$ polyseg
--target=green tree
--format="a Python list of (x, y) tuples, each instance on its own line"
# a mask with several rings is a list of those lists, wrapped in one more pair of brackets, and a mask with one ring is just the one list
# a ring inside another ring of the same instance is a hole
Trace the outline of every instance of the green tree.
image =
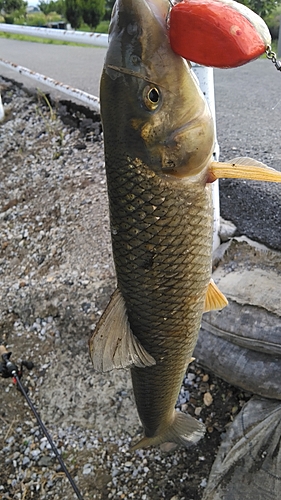
[(12, 24), (14, 15), (15, 14), (19, 12), (22, 13), (26, 11), (27, 3), (26, 1), (22, 0), (0, 0), (0, 12), (2, 9), (5, 22)]
[(50, 3), (47, 1), (43, 0), (39, 0), (38, 5), (38, 6), (40, 10), (43, 14), (48, 15), (50, 12)]
[(65, 16), (67, 20), (71, 25), (73, 29), (77, 29), (81, 26), (82, 18), (82, 12), (80, 4), (81, 3), (77, 1), (79, 0), (65, 0)]
[(3, 10), (5, 13), (10, 14), (15, 11), (20, 10), (24, 5), (25, 7), (27, 6), (27, 2), (25, 2), (22, 0), (0, 0), (0, 10)]
[(63, 16), (65, 15), (65, 0), (52, 0), (50, 1), (51, 7), (51, 12), (55, 12)]
[(116, 0), (106, 0), (105, 3), (105, 12), (104, 19), (109, 20), (110, 20), (111, 16), (111, 14), (114, 4)]
[(240, 0), (240, 3), (244, 4), (255, 12), (260, 16), (263, 18), (270, 14), (276, 7), (280, 2), (281, 1), (271, 0)]
[(279, 4), (267, 17), (266, 15), (265, 21), (270, 31), (273, 40), (278, 40), (279, 34), (279, 30), (281, 18), (281, 4)]
[(100, 21), (103, 17), (105, 12), (105, 0), (80, 0), (81, 9), (82, 11), (82, 15), (84, 22), (90, 26), (92, 30), (93, 29), (98, 25)]
[(39, 0), (38, 2), (38, 6), (41, 11), (42, 12), (46, 15), (50, 14), (51, 12), (55, 12), (59, 14), (63, 15), (65, 10), (65, 1), (63, 0), (48, 0), (50, 1), (43, 0)]

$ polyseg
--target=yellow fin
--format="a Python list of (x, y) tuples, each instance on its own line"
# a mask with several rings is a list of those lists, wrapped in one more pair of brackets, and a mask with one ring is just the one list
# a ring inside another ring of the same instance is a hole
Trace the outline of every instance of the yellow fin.
[(212, 182), (221, 178), (237, 178), (253, 180), (273, 182), (281, 182), (281, 172), (267, 166), (261, 162), (258, 161), (251, 158), (243, 157), (238, 157), (231, 160), (227, 163), (219, 162), (211, 162), (209, 169), (209, 175), (208, 182)]
[(175, 411), (173, 420), (171, 424), (154, 436), (150, 437), (144, 437), (129, 449), (133, 451), (140, 448), (145, 448), (149, 446), (156, 446), (165, 443), (176, 443), (188, 447), (201, 439), (205, 433), (205, 428), (204, 424), (195, 419), (190, 415)]
[(211, 279), (209, 284), (208, 287), (205, 299), (204, 312), (207, 312), (213, 310), (219, 310), (223, 308), (228, 305), (228, 301), (221, 291), (218, 288), (213, 280)]
[(101, 372), (105, 372), (115, 368), (126, 368), (131, 366), (144, 367), (151, 366), (156, 363), (154, 358), (147, 353), (138, 340), (133, 334), (130, 327), (128, 319), (124, 300), (118, 288), (113, 294), (109, 303), (106, 309), (101, 317), (93, 334), (89, 341), (90, 355), (95, 369)]

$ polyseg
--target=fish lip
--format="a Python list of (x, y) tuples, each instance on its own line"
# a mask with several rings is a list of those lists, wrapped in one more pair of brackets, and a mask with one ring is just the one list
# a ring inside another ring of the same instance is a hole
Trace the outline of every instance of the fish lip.
[(168, 1), (158, 0), (117, 0), (115, 4), (119, 7), (119, 11), (121, 6), (123, 6), (125, 10), (139, 12), (144, 11), (142, 12), (147, 12), (146, 7), (149, 7), (152, 13), (162, 21), (164, 11), (167, 15), (167, 7), (171, 7)]
[[(127, 30), (131, 29), (132, 30), (136, 21), (140, 28), (146, 28), (150, 25), (155, 24), (155, 20), (167, 31), (167, 21), (170, 8), (169, 2), (165, 0), (116, 0), (112, 13), (112, 18), (116, 17), (120, 12), (122, 16), (126, 16), (127, 24)], [(130, 25), (130, 20), (134, 22)]]

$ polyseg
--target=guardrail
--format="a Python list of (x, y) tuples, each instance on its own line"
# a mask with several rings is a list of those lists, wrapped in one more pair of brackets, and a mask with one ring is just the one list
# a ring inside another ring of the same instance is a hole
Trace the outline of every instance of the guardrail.
[(100, 113), (100, 109), (99, 98), (81, 90), (62, 83), (51, 78), (14, 63), (12, 63), (1, 58), (0, 59), (0, 65), (4, 66), (32, 79), (35, 80), (39, 83), (46, 85), (54, 89), (62, 92), (66, 94), (70, 97), (75, 98), (85, 103), (89, 106), (93, 108), (96, 112)]
[(33, 27), (29, 26), (15, 25), (11, 25), (3, 23), (0, 23), (0, 31), (12, 34), (18, 34), (63, 41), (87, 44), (102, 47), (108, 47), (108, 34), (84, 32), (77, 31), (71, 30), (64, 30), (48, 28)]

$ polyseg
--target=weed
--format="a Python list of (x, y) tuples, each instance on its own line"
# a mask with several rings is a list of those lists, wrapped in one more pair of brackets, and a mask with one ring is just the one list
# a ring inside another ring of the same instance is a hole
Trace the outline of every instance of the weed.
[[(64, 140), (64, 134), (62, 130), (58, 126), (57, 118), (57, 114), (50, 101), (47, 95), (43, 91), (38, 88), (37, 90), (38, 100), (38, 105), (36, 109), (37, 114), (41, 117), (45, 124), (46, 129), (48, 134), (51, 138), (56, 138), (58, 144), (62, 147)], [(42, 110), (42, 100), (47, 107), (49, 111), (48, 120)], [(55, 153), (53, 159), (58, 159), (62, 153)]]
[(40, 98), (43, 99), (47, 106), (49, 110), (50, 114), (50, 120), (53, 121), (57, 119), (56, 113), (52, 107), (52, 106), (48, 98), (44, 92), (38, 88), (37, 91), (39, 99), (40, 101)]

